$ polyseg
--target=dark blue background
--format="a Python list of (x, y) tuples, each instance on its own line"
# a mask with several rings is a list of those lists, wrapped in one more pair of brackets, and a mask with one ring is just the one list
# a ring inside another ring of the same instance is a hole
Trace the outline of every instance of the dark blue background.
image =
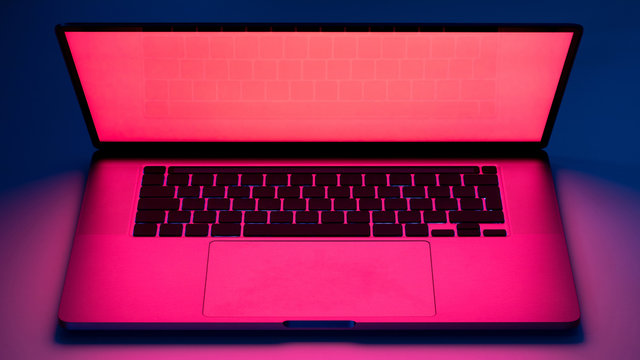
[[(564, 358), (577, 352), (581, 357), (603, 358), (609, 354), (625, 357), (640, 351), (637, 340), (639, 291), (637, 279), (640, 269), (635, 255), (640, 251), (637, 223), (640, 202), (639, 83), (640, 28), (636, 15), (640, 13), (640, 1), (622, 0), (561, 1), (557, 0), (519, 1), (476, 0), (402, 1), (297, 0), (277, 1), (137, 1), (127, 0), (95, 1), (32, 1), (2, 0), (0, 7), (1, 44), (0, 145), (1, 162), (0, 183), (0, 286), (8, 295), (0, 296), (0, 318), (6, 328), (0, 339), (21, 339), (9, 345), (7, 352), (20, 355), (27, 346), (43, 355), (55, 351), (55, 357), (69, 357), (70, 349), (61, 344), (143, 343), (146, 347), (118, 347), (113, 357), (142, 350), (170, 356), (193, 350), (188, 344), (263, 344), (273, 342), (332, 342), (331, 347), (310, 346), (308, 351), (366, 357), (396, 354), (402, 358), (437, 354), (463, 358), (479, 354), (487, 358), (514, 358), (503, 346), (480, 347), (473, 344), (516, 345), (508, 350), (529, 358)], [(132, 338), (117, 334), (106, 339), (93, 335), (74, 336), (55, 329), (55, 314), (84, 181), (93, 149), (54, 34), (55, 24), (68, 22), (219, 22), (570, 22), (584, 25), (584, 34), (547, 152), (550, 156), (583, 315), (583, 325), (569, 333), (507, 336), (490, 334), (461, 336), (385, 335), (353, 337), (319, 337), (300, 335), (289, 337), (221, 337), (178, 335), (158, 338), (145, 335)], [(217, 347), (218, 354), (256, 356), (267, 347)], [(378, 354), (376, 346), (345, 347), (342, 340), (358, 343), (415, 344), (439, 346), (397, 346)], [(271, 355), (293, 355), (287, 347), (271, 347)], [(159, 348), (155, 345), (165, 342), (188, 346)], [(212, 355), (209, 347), (196, 357)], [(93, 346), (88, 351), (106, 349)], [(304, 346), (297, 355), (308, 352)]]

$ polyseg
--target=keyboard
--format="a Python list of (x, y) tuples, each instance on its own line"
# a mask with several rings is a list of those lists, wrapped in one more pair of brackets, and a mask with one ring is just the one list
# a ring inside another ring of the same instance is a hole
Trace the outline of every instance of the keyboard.
[(143, 172), (132, 236), (144, 237), (371, 237), (452, 237), (507, 236), (497, 168), (493, 166), (375, 167), (263, 167), (145, 166)]

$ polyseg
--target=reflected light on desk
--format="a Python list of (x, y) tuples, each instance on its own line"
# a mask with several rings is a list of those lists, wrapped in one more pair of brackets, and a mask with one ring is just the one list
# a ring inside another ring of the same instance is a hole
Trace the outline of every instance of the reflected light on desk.
[(582, 325), (586, 342), (601, 349), (608, 344), (617, 344), (616, 348), (606, 353), (590, 354), (590, 358), (630, 358), (640, 330), (639, 319), (640, 313), (637, 301), (640, 291), (640, 262), (638, 258), (640, 251), (640, 234), (639, 230), (640, 214), (640, 191), (590, 173), (566, 169), (560, 169), (555, 172), (556, 187), (582, 314)]

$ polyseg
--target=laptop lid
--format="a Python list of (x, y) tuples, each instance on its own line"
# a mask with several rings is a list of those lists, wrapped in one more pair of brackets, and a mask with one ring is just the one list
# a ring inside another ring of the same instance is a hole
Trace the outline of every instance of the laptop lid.
[(194, 24), (180, 25), (158, 24), (71, 24), (56, 27), (57, 33), (94, 146), (100, 147), (137, 143), (297, 142), (389, 142), (523, 144), (539, 148), (547, 145), (582, 30), (578, 25), (515, 25), (317, 24)]

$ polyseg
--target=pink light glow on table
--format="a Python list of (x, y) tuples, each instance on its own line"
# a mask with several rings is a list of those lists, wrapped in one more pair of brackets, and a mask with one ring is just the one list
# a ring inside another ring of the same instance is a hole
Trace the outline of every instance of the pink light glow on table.
[(132, 32), (68, 32), (67, 37), (100, 141), (497, 141), (540, 141), (571, 39), (572, 33), (439, 33), (233, 32), (164, 33)]

